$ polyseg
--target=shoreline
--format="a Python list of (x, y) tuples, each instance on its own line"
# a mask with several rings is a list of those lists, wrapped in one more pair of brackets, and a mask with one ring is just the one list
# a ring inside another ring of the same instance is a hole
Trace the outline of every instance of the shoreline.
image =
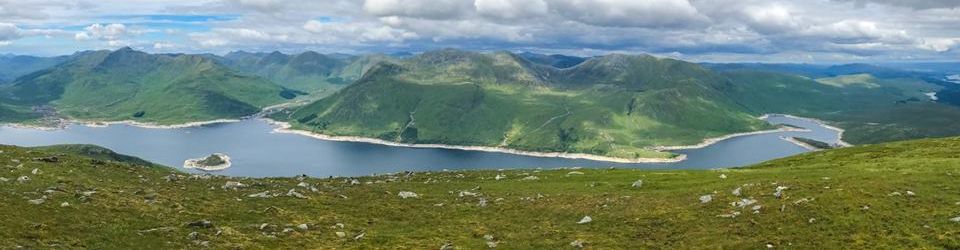
[(824, 149), (817, 148), (811, 145), (798, 140), (794, 137), (789, 137), (781, 136), (780, 138), (783, 140), (787, 141), (811, 151), (820, 151)]
[(281, 122), (266, 118), (260, 118), (277, 127), (272, 130), (277, 133), (295, 134), (328, 141), (357, 142), (399, 147), (420, 148), (446, 149), (500, 153), (538, 157), (555, 158), (578, 159), (619, 163), (674, 163), (686, 160), (686, 155), (680, 153), (677, 157), (671, 158), (640, 158), (632, 159), (597, 155), (582, 153), (554, 152), (537, 152), (497, 147), (483, 146), (462, 146), (439, 144), (420, 144), (400, 143), (373, 138), (354, 136), (334, 136), (322, 134), (304, 130), (292, 129), (290, 124), (286, 122)]
[(825, 121), (814, 118), (802, 117), (786, 114), (765, 114), (762, 118), (766, 118), (772, 115), (781, 116), (790, 118), (794, 119), (807, 120), (815, 123), (830, 130), (838, 131), (838, 137), (837, 144), (843, 147), (851, 147), (855, 145), (843, 141), (843, 135), (846, 130), (830, 125)]
[[(112, 125), (124, 125), (154, 129), (175, 129), (195, 127), (213, 124), (230, 123), (240, 122), (247, 119), (258, 118), (276, 127), (271, 132), (278, 133), (295, 134), (328, 141), (355, 142), (400, 147), (446, 149), (500, 153), (537, 157), (575, 159), (620, 163), (674, 163), (681, 162), (687, 159), (687, 155), (677, 153), (677, 157), (671, 158), (624, 158), (583, 153), (527, 151), (500, 147), (482, 146), (464, 146), (440, 144), (420, 144), (402, 143), (373, 138), (357, 136), (335, 136), (322, 134), (304, 130), (293, 129), (289, 123), (277, 121), (260, 116), (249, 116), (241, 119), (222, 119), (167, 125), (159, 125), (151, 123), (143, 123), (130, 120), (105, 122), (99, 121), (65, 120), (63, 124), (75, 124), (95, 128), (100, 128)], [(694, 149), (701, 149), (725, 140), (743, 136), (783, 132), (801, 131), (809, 131), (811, 130), (784, 126), (776, 129), (730, 134), (718, 137), (704, 139), (701, 143), (692, 145), (670, 146), (655, 146), (648, 149), (659, 152)], [(765, 114), (756, 118), (764, 120), (772, 116), (780, 116), (813, 122), (828, 129), (838, 132), (838, 144), (842, 147), (849, 147), (853, 145), (842, 141), (844, 130), (830, 125), (821, 120), (784, 114)], [(9, 123), (0, 125), (9, 127), (35, 129), (47, 131), (65, 129), (67, 125), (57, 127), (37, 126)]]

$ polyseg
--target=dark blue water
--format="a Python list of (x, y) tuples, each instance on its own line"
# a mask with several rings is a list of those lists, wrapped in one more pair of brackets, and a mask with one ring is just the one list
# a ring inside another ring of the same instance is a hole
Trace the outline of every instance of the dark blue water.
[(838, 141), (838, 133), (810, 121), (773, 115), (767, 120), (774, 124), (784, 123), (810, 129), (810, 132), (781, 132), (738, 137), (722, 141), (704, 148), (677, 151), (688, 155), (688, 160), (677, 163), (657, 163), (627, 164), (557, 158), (532, 157), (500, 153), (439, 149), (404, 148), (362, 143), (325, 141), (295, 134), (272, 133), (273, 126), (264, 121), (256, 120), (181, 129), (152, 129), (121, 125), (98, 128), (74, 125), (62, 130), (47, 131), (22, 128), (0, 127), (0, 143), (24, 146), (36, 146), (58, 144), (95, 144), (161, 164), (180, 168), (186, 159), (203, 157), (211, 153), (226, 153), (232, 158), (233, 166), (216, 174), (253, 177), (306, 175), (315, 176), (354, 176), (405, 171), (420, 171), (450, 169), (490, 169), (580, 167), (613, 167), (701, 169), (742, 166), (806, 152), (804, 148), (783, 140), (780, 136), (799, 136), (830, 142)]

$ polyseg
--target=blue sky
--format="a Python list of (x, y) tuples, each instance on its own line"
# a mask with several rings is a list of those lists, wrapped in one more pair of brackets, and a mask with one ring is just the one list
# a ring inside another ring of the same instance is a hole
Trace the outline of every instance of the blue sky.
[(960, 1), (950, 0), (667, 0), (272, 0), (146, 1), (142, 0), (23, 0), (0, 2), (0, 53), (47, 55), (69, 54), (79, 50), (114, 49), (126, 46), (151, 52), (224, 53), (235, 50), (295, 52), (313, 50), (326, 53), (413, 52), (449, 47), (476, 50), (503, 50), (569, 54), (586, 56), (613, 53), (645, 53), (696, 61), (825, 62), (884, 61), (958, 61), (960, 53)]

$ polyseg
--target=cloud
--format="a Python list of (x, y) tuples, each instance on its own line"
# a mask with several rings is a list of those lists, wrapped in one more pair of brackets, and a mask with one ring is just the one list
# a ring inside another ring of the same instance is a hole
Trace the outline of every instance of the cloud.
[(481, 15), (498, 19), (505, 19), (509, 20), (539, 17), (548, 14), (548, 4), (542, 0), (475, 0), (474, 5), (477, 13)]
[(623, 0), (555, 0), (550, 2), (551, 7), (564, 17), (587, 24), (599, 26), (630, 27), (675, 27), (698, 26), (707, 23), (708, 18), (700, 14), (697, 9), (686, 0), (651, 0), (645, 1)]
[(0, 23), (0, 42), (5, 42), (9, 43), (10, 41), (18, 39), (22, 36), (22, 30), (15, 25), (11, 23)]
[(960, 1), (952, 0), (911, 0), (907, 1), (901, 0), (833, 0), (840, 2), (853, 2), (857, 7), (862, 8), (869, 4), (877, 4), (911, 8), (914, 9), (923, 9), (946, 8), (955, 8), (960, 7)]
[(450, 19), (460, 17), (465, 13), (473, 10), (473, 4), (471, 1), (457, 0), (365, 0), (363, 6), (363, 10), (370, 14), (377, 16), (397, 16), (430, 19)]
[(74, 37), (77, 40), (85, 40), (96, 39), (106, 41), (114, 41), (119, 40), (127, 36), (143, 34), (143, 31), (129, 29), (126, 25), (118, 23), (106, 24), (106, 25), (95, 23), (84, 28), (85, 31), (77, 32)]

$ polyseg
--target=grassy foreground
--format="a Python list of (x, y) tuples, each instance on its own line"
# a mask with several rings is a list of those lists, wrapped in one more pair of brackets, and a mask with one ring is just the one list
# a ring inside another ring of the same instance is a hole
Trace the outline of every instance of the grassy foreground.
[[(0, 248), (41, 248), (54, 247), (108, 249), (173, 248), (342, 248), (435, 249), (448, 244), (456, 248), (553, 249), (573, 248), (572, 242), (594, 249), (686, 248), (852, 248), (857, 249), (960, 248), (960, 222), (950, 220), (960, 216), (960, 137), (893, 143), (823, 151), (774, 161), (743, 169), (686, 171), (617, 169), (470, 171), (399, 174), (354, 178), (278, 178), (256, 179), (192, 176), (161, 167), (144, 167), (113, 160), (124, 160), (101, 150), (79, 150), (74, 146), (65, 151), (0, 146), (0, 204)], [(417, 193), (419, 197), (403, 199), (397, 195), (404, 191)], [(774, 194), (777, 187), (786, 187), (778, 199)], [(703, 195), (711, 195), (709, 203), (700, 202)], [(642, 187), (631, 186), (636, 180), (643, 180)], [(586, 215), (593, 221), (578, 224)], [(730, 204), (741, 200), (751, 204)], [(732, 193), (740, 188), (740, 197)]]

